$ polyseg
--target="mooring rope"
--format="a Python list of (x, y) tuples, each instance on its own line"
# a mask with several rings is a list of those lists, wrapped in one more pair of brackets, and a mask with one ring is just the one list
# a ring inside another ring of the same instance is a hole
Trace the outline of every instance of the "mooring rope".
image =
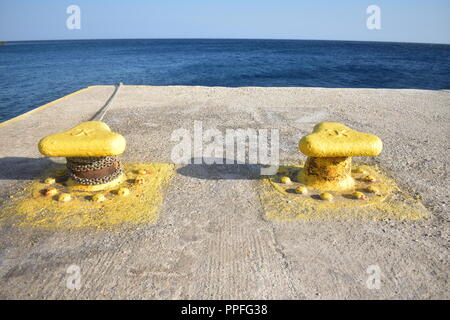
[(120, 83), (115, 86), (115, 90), (106, 102), (104, 106), (90, 119), (93, 121), (102, 121), (113, 100), (119, 89), (119, 88), (124, 84)]

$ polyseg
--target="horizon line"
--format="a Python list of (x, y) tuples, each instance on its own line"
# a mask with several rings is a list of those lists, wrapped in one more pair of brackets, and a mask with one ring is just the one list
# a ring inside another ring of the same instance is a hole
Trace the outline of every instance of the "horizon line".
[(213, 38), (206, 37), (190, 38), (166, 37), (168, 38), (89, 38), (67, 39), (50, 39), (28, 40), (0, 40), (0, 43), (17, 42), (34, 42), (57, 41), (87, 41), (110, 40), (251, 40), (290, 41), (326, 41), (349, 42), (362, 42), (385, 43), (394, 43), (417, 44), (427, 44), (446, 45), (450, 45), (450, 42), (447, 43), (443, 42), (426, 42), (404, 41), (394, 41), (372, 40), (359, 40), (337, 39), (311, 39), (289, 38), (245, 38), (247, 37), (239, 38), (229, 38), (225, 37)]

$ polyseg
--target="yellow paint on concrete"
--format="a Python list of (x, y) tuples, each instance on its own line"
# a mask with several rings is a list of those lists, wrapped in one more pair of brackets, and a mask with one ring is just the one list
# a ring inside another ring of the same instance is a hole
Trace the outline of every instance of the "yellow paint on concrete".
[(2, 127), (15, 122), (31, 115), (35, 113), (43, 110), (57, 103), (70, 97), (74, 96), (98, 86), (94, 85), (95, 86), (90, 86), (86, 88), (81, 89), (72, 93), (55, 100), (48, 103), (37, 108), (31, 110), (25, 113), (13, 118), (0, 123), (0, 127)]
[(94, 157), (117, 156), (124, 152), (126, 145), (126, 140), (122, 135), (112, 132), (106, 123), (99, 121), (86, 121), (66, 131), (50, 135), (40, 140), (38, 147), (40, 152), (45, 155), (51, 157)]
[[(27, 226), (31, 227), (65, 229), (84, 228), (108, 229), (121, 226), (156, 223), (158, 219), (158, 212), (163, 200), (163, 189), (173, 175), (175, 168), (173, 164), (152, 163), (148, 164), (124, 164), (126, 179), (122, 184), (100, 192), (74, 191), (65, 186), (64, 177), (55, 184), (60, 193), (69, 193), (72, 198), (69, 202), (58, 202), (56, 197), (44, 197), (41, 191), (48, 186), (43, 182), (48, 176), (55, 177), (64, 167), (58, 167), (47, 173), (41, 180), (32, 182), (27, 188), (7, 201), (5, 208), (0, 214), (0, 224), (10, 223), (17, 226)], [(139, 169), (145, 169), (148, 173), (144, 184), (133, 184)], [(92, 201), (92, 197), (99, 193), (105, 196), (104, 201), (98, 202)], [(127, 188), (129, 192), (128, 196), (120, 196), (117, 191), (121, 188)]]
[[(390, 219), (404, 219), (415, 220), (429, 217), (429, 213), (421, 202), (411, 197), (397, 186), (393, 179), (386, 176), (377, 166), (359, 165), (352, 174), (356, 182), (353, 189), (341, 192), (335, 191), (325, 191), (333, 196), (332, 201), (322, 201), (320, 195), (325, 192), (321, 190), (308, 188), (308, 194), (299, 194), (294, 190), (303, 185), (293, 178), (293, 182), (290, 186), (281, 184), (278, 177), (287, 175), (291, 177), (297, 177), (304, 166), (284, 166), (280, 168), (281, 174), (261, 180), (262, 188), (260, 195), (266, 218), (284, 221), (308, 221), (337, 219), (348, 220), (352, 219), (367, 220)], [(376, 178), (376, 182), (368, 182), (363, 179), (368, 173)], [(355, 199), (353, 192), (364, 192), (364, 199)], [(377, 193), (373, 192), (375, 188)]]
[(299, 148), (302, 153), (311, 157), (343, 157), (366, 156), (376, 156), (380, 154), (382, 150), (382, 142), (380, 138), (374, 135), (360, 132), (353, 130), (342, 124), (335, 122), (324, 122), (314, 126), (313, 133), (303, 137), (299, 143)]

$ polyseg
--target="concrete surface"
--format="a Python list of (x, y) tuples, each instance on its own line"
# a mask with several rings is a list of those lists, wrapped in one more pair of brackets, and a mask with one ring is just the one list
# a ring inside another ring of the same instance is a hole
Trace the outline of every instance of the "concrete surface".
[[(448, 298), (449, 270), (448, 266), (449, 144), (450, 91), (438, 91), (365, 89), (156, 87), (124, 86), (120, 88), (103, 120), (128, 139), (127, 150), (123, 157), (125, 161), (170, 162), (171, 149), (177, 143), (169, 141), (172, 131), (179, 128), (193, 129), (193, 120), (201, 120), (205, 129), (215, 127), (223, 132), (227, 128), (280, 129), (281, 163), (292, 163), (306, 158), (297, 151), (297, 143), (316, 123), (327, 120), (341, 122), (357, 130), (379, 135), (384, 143), (384, 152), (378, 158), (353, 160), (378, 164), (396, 179), (397, 183), (412, 194), (419, 193), (432, 215), (431, 219), (422, 221), (278, 222), (265, 220), (258, 195), (259, 182), (232, 166), (182, 165), (168, 187), (159, 223), (115, 231), (64, 231), (17, 227), (7, 224), (0, 227), (0, 298), (79, 299), (93, 298), (156, 299), (390, 299), (411, 298), (415, 299)], [(114, 86), (99, 86), (64, 100), (51, 107), (0, 128), (0, 195), (3, 199), (37, 175), (55, 159), (41, 159), (36, 147), (38, 140), (45, 135), (66, 129), (93, 116), (103, 105), (114, 90)], [(81, 290), (69, 290), (66, 286), (67, 268), (75, 263), (81, 270)], [(367, 268), (376, 264), (382, 272), (380, 290), (366, 287)]]

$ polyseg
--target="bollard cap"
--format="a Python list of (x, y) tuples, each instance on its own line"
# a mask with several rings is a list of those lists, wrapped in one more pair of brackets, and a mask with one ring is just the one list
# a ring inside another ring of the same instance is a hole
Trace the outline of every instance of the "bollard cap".
[(40, 140), (38, 146), (39, 150), (43, 155), (51, 157), (96, 157), (117, 156), (124, 152), (126, 144), (125, 138), (120, 134), (112, 132), (106, 123), (98, 121), (89, 121), (80, 124), (68, 130), (48, 136)]
[(374, 135), (355, 131), (344, 125), (336, 122), (324, 122), (315, 126), (312, 133), (302, 138), (299, 143), (299, 148), (302, 153), (311, 157), (343, 157), (366, 156), (376, 156), (380, 154), (382, 150), (382, 142), (380, 138)]

